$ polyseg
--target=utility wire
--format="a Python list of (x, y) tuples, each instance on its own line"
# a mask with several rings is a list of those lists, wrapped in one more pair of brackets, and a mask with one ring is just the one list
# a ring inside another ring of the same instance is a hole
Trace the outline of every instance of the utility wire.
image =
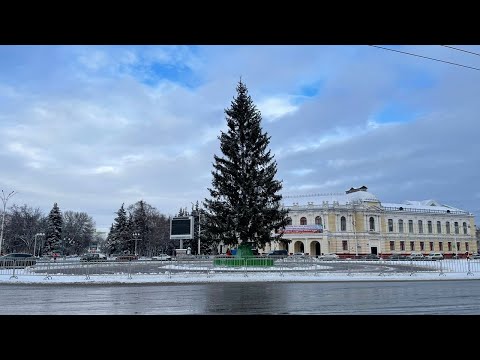
[(477, 68), (464, 65), (447, 61), (442, 60), (424, 56), (407, 52), (397, 50), (383, 47), (374, 45), (369, 45), (369, 46), (378, 48), (391, 51), (409, 55), (419, 57), (428, 59), (436, 61), (450, 64), (467, 68), (475, 70), (480, 71), (480, 68)]
[(450, 46), (444, 45), (439, 45), (441, 46), (453, 49), (455, 50), (464, 52), (472, 54), (478, 56), (480, 56), (480, 53), (473, 52), (458, 48)]

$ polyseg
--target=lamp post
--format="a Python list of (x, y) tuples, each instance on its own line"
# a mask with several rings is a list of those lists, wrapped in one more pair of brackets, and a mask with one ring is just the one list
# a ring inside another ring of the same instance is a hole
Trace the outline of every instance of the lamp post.
[(43, 236), (46, 234), (42, 233), (38, 233), (34, 235), (34, 248), (33, 255), (35, 258), (36, 248), (37, 236)]
[(0, 254), (2, 254), (3, 233), (4, 229), (5, 213), (6, 209), (6, 205), (10, 197), (11, 197), (17, 193), (14, 191), (11, 192), (6, 196), (3, 190), (2, 191), (1, 199), (3, 203), (2, 223), (1, 225), (0, 238)]
[(140, 233), (138, 232), (134, 232), (133, 234), (135, 242), (134, 249), (134, 253), (136, 257), (137, 255), (137, 242), (138, 238), (140, 235)]

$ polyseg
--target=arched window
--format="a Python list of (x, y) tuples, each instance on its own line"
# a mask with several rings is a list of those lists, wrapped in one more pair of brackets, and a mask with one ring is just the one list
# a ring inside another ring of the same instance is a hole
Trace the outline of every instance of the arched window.
[(449, 234), (450, 234), (450, 222), (447, 221), (446, 224), (446, 233)]
[(413, 233), (413, 220), (409, 220), (408, 225), (409, 229), (409, 233)]
[(401, 219), (398, 221), (399, 233), (403, 233), (404, 231), (404, 223), (402, 219)]
[(441, 234), (441, 222), (439, 221), (437, 221), (437, 233), (440, 234)]
[(287, 225), (292, 225), (292, 220), (289, 216), (287, 219)]
[(466, 234), (467, 234), (467, 223), (465, 222), (463, 222), (463, 233)]
[(307, 221), (306, 217), (302, 217), (300, 220), (300, 225), (307, 225)]
[(430, 235), (433, 231), (432, 225), (432, 221), (428, 221), (427, 224), (428, 233), (430, 233)]
[(315, 217), (315, 224), (318, 225), (322, 225), (322, 218), (320, 216), (316, 216), (318, 217)]
[(389, 232), (393, 232), (393, 219), (388, 219), (388, 230)]
[(373, 217), (370, 217), (369, 220), (369, 230), (371, 231), (375, 231), (375, 221)]
[(341, 224), (341, 231), (346, 231), (346, 219), (343, 215), (340, 220)]
[(459, 234), (459, 226), (458, 222), (454, 222), (455, 234)]
[(423, 233), (423, 224), (422, 220), (418, 220), (418, 233)]

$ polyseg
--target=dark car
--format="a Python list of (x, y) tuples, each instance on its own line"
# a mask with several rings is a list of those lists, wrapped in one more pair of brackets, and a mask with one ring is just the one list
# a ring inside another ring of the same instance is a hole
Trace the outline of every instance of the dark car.
[(407, 256), (402, 254), (392, 254), (389, 258), (389, 260), (407, 260)]
[(283, 258), (288, 257), (288, 251), (286, 250), (273, 250), (267, 254), (268, 257), (279, 258)]
[(381, 258), (376, 254), (370, 253), (372, 254), (368, 254), (362, 257), (362, 259), (367, 260), (378, 260)]
[(0, 267), (19, 267), (24, 268), (22, 267), (32, 266), (36, 264), (36, 260), (34, 256), (32, 254), (24, 253), (11, 253), (0, 257)]
[(105, 254), (97, 253), (85, 253), (80, 259), (80, 261), (84, 262), (87, 261), (97, 262), (102, 261), (107, 261), (107, 257)]

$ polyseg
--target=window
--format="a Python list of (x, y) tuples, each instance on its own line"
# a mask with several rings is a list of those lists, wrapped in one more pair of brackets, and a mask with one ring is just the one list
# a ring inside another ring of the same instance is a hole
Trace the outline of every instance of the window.
[(441, 234), (441, 222), (439, 221), (437, 221), (437, 233), (440, 234)]
[(389, 232), (393, 232), (393, 219), (388, 219), (388, 230)]
[(318, 217), (315, 217), (315, 224), (318, 225), (322, 225), (322, 218), (320, 216), (316, 216)]
[(418, 220), (418, 233), (423, 233), (423, 224), (422, 220)]
[(455, 234), (459, 234), (459, 226), (458, 222), (454, 222), (454, 226)]
[(371, 231), (375, 231), (375, 222), (373, 217), (370, 217), (369, 220), (369, 230)]
[(434, 243), (433, 242), (429, 242), (430, 251), (433, 251), (434, 249)]
[(465, 242), (465, 249), (467, 253), (469, 250), (469, 243), (467, 242)]
[(307, 219), (304, 217), (303, 216), (300, 220), (300, 225), (307, 225)]
[(439, 251), (443, 251), (443, 242), (439, 242)]
[(400, 241), (400, 249), (401, 251), (405, 251), (405, 242), (404, 241)]
[(393, 251), (395, 250), (395, 242), (394, 241), (390, 241), (390, 250)]
[(413, 220), (409, 220), (408, 224), (409, 226), (409, 233), (413, 233)]
[(449, 234), (450, 234), (450, 222), (447, 221), (446, 224), (446, 233)]
[(465, 222), (463, 222), (463, 232), (466, 236), (467, 232), (467, 223)]
[(424, 243), (422, 240), (420, 243), (420, 251), (425, 251), (424, 247)]
[(404, 226), (404, 224), (402, 219), (401, 218), (398, 222), (399, 232), (402, 233), (404, 232), (403, 224)]
[(345, 251), (349, 250), (348, 249), (348, 242), (347, 240), (343, 240), (342, 243), (342, 249)]
[(450, 242), (447, 243), (448, 247), (448, 251), (452, 251), (452, 243)]
[(457, 251), (460, 251), (461, 249), (461, 243), (459, 242), (457, 242)]
[(432, 234), (431, 233), (433, 232), (432, 221), (428, 221), (427, 224), (428, 233)]
[(415, 247), (414, 246), (414, 241), (410, 241), (410, 250), (413, 251), (414, 251)]
[(292, 225), (292, 220), (289, 216), (287, 219), (287, 225)]
[(343, 215), (340, 220), (341, 224), (341, 231), (346, 231), (346, 219)]

